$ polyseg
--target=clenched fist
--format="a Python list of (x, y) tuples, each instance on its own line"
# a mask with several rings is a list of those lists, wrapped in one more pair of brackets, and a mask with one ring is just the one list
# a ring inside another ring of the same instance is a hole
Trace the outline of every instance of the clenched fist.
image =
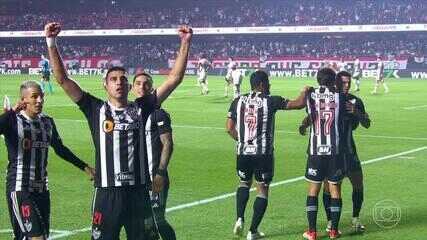
[(59, 23), (55, 22), (52, 22), (45, 25), (45, 33), (46, 37), (57, 37), (61, 30), (61, 25)]
[(193, 34), (193, 32), (192, 28), (186, 25), (182, 25), (178, 30), (179, 36), (181, 40), (182, 41), (186, 42), (190, 42)]

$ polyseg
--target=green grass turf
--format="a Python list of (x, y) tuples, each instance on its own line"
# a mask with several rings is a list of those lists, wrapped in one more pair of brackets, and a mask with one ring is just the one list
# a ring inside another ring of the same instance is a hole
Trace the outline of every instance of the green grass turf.
[[(235, 191), (238, 180), (235, 173), (234, 143), (225, 132), (224, 128), (226, 116), (231, 99), (223, 97), (224, 83), (222, 77), (209, 76), (210, 95), (201, 96), (194, 77), (186, 77), (183, 83), (162, 106), (171, 113), (174, 129), (175, 151), (170, 165), (171, 185), (168, 207), (171, 207), (228, 193)], [(351, 199), (351, 189), (346, 179), (344, 186), (344, 211), (341, 224), (345, 239), (422, 239), (426, 236), (427, 206), (425, 202), (425, 180), (424, 171), (427, 167), (427, 149), (403, 156), (389, 159), (364, 166), (366, 192), (361, 217), (367, 228), (367, 232), (361, 236), (350, 235)], [(370, 95), (374, 81), (364, 78), (360, 95), (372, 120), (372, 127), (367, 130), (360, 127), (355, 133), (360, 159), (364, 161), (421, 147), (427, 146), (427, 132), (426, 81), (403, 79), (388, 81), (391, 92), (387, 94)], [(60, 159), (51, 150), (49, 164), (49, 178), (52, 200), (51, 228), (57, 230), (75, 230), (89, 227), (92, 220), (90, 216), (92, 185), (84, 174)], [(178, 239), (233, 239), (232, 228), (235, 218), (234, 196), (206, 204), (174, 211), (168, 214), (171, 224), (175, 227)], [(302, 232), (306, 229), (305, 200), (307, 184), (302, 180), (293, 183), (272, 187), (269, 205), (260, 229), (266, 233), (269, 239), (301, 239)], [(307, 138), (297, 135), (297, 128), (304, 115), (304, 111), (278, 112), (276, 119), (275, 149), (276, 165), (274, 182), (302, 176), (305, 170)], [(55, 118), (60, 133), (65, 143), (87, 162), (94, 164), (94, 150), (87, 124), (78, 108), (65, 96), (62, 90), (55, 84), (55, 94), (46, 96), (45, 112)], [(376, 203), (386, 199), (394, 200), (401, 209), (401, 220), (395, 228), (387, 229), (377, 226), (373, 220), (373, 210)], [(304, 85), (315, 85), (314, 79), (296, 79), (272, 78), (272, 94), (295, 98)], [(20, 81), (28, 79), (37, 79), (37, 76), (20, 75), (16, 76), (0, 76), (0, 97), (6, 94), (16, 101)], [(105, 97), (99, 77), (76, 77), (82, 88), (98, 96)], [(4, 184), (0, 184), (0, 229), (10, 229), (10, 225), (6, 205)], [(0, 143), (0, 179), (5, 179), (7, 157), (5, 145)], [(86, 231), (63, 239), (89, 239), (90, 233)], [(325, 226), (324, 213), (320, 211), (318, 223), (320, 229)], [(248, 205), (246, 219), (251, 219), (253, 194)], [(244, 78), (243, 92), (248, 91), (248, 79)], [(0, 232), (0, 239), (10, 239), (10, 235)], [(163, 81), (164, 76), (154, 76), (156, 83)], [(404, 107), (423, 106), (409, 111)]]

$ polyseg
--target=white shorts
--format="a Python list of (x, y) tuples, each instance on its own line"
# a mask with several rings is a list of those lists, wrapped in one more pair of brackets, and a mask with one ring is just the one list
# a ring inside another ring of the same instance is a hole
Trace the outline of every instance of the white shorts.
[(207, 73), (204, 71), (202, 71), (198, 73), (198, 81), (201, 82), (205, 82), (207, 78)]

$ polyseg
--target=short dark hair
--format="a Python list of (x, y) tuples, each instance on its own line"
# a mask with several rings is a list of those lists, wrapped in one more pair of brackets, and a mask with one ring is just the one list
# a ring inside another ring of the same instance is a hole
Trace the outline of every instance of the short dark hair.
[(112, 66), (114, 67), (110, 67), (107, 71), (105, 75), (105, 79), (103, 80), (106, 80), (109, 74), (114, 71), (121, 71), (125, 73), (127, 73), (126, 69), (124, 67), (118, 66)]
[(136, 78), (140, 77), (141, 76), (145, 76), (150, 83), (154, 83), (153, 82), (151, 75), (148, 75), (150, 74), (143, 72), (139, 72), (141, 73), (137, 73), (134, 77), (133, 79), (133, 83), (135, 82)]
[(261, 83), (267, 83), (269, 82), (268, 75), (267, 73), (261, 70), (256, 70), (258, 71), (253, 72), (250, 77), (250, 82), (251, 88), (252, 90), (259, 86), (260, 86)]
[(317, 81), (319, 85), (329, 86), (333, 86), (335, 81), (336, 75), (335, 71), (333, 69), (329, 68), (323, 68), (319, 70), (317, 74)]
[(336, 76), (336, 80), (337, 82), (341, 80), (342, 78), (343, 77), (347, 77), (351, 78), (352, 76), (349, 72), (345, 71), (341, 71), (339, 72), (338, 72)]

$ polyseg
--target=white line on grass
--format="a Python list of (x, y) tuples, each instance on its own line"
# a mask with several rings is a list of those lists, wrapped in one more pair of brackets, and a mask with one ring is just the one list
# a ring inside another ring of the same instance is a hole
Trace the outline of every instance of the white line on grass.
[[(373, 135), (365, 135), (355, 134), (356, 137), (373, 138), (389, 139), (406, 140), (414, 140), (427, 141), (427, 138), (418, 137), (394, 136)], [(185, 128), (196, 129), (217, 130), (221, 130), (225, 132), (225, 127), (217, 127), (205, 126), (185, 125), (172, 125), (172, 128)], [(54, 119), (57, 121), (70, 121), (75, 122), (84, 123), (88, 122), (86, 120), (76, 119)], [(290, 134), (298, 135), (300, 133), (288, 131), (282, 130), (276, 130), (276, 132)]]
[(405, 107), (402, 109), (408, 110), (412, 110), (422, 108), (427, 108), (427, 105), (421, 105), (417, 106)]
[[(229, 198), (235, 196), (235, 192), (231, 193), (228, 193), (214, 197), (196, 201), (184, 204), (179, 205), (166, 209), (166, 212), (171, 212), (196, 206), (206, 204), (220, 200)], [(402, 152), (394, 154), (381, 157), (368, 160), (361, 163), (363, 165), (369, 164), (397, 157), (425, 150), (427, 149), (427, 146), (421, 147)], [(83, 232), (89, 231), (92, 229), (89, 227), (71, 231), (67, 233), (60, 234), (53, 237), (50, 239), (58, 239), (74, 235)], [(299, 181), (303, 180), (305, 176), (297, 177), (277, 182), (271, 184), (270, 187), (273, 187), (281, 185), (288, 184)], [(251, 188), (250, 191), (255, 191), (255, 188)]]
[[(52, 233), (59, 233), (58, 235), (72, 232), (68, 230), (55, 230), (53, 229), (49, 231)], [(0, 232), (0, 234), (5, 233), (11, 233), (14, 231), (11, 229), (1, 229)]]

